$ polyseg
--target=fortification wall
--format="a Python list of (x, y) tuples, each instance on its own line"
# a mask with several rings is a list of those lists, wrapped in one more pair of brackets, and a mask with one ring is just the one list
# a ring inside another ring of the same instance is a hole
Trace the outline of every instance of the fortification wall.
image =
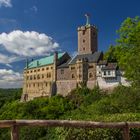
[(87, 81), (87, 86), (89, 89), (93, 89), (96, 84), (96, 80), (92, 80), (94, 81)]
[(75, 89), (77, 85), (77, 81), (75, 80), (61, 80), (63, 81), (58, 81), (56, 82), (57, 88), (57, 93), (58, 95), (67, 96), (69, 92), (73, 89)]

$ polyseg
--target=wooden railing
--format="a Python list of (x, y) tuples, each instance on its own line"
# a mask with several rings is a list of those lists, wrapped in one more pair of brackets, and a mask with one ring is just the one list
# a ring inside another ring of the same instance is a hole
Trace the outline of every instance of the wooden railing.
[(37, 126), (55, 127), (64, 127), (81, 128), (117, 128), (122, 129), (123, 139), (126, 140), (130, 140), (129, 129), (132, 128), (140, 128), (140, 122), (102, 122), (84, 121), (79, 121), (61, 120), (6, 120), (4, 121), (0, 121), (0, 128), (11, 128), (11, 140), (19, 140), (19, 128), (23, 126), (32, 126), (30, 127)]

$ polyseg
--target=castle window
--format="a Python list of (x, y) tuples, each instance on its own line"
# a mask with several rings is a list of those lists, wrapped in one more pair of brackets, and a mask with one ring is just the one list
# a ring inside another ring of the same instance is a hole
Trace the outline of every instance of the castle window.
[(40, 69), (37, 70), (40, 71)]
[(83, 75), (79, 74), (79, 78), (83, 77), (81, 76)]
[(47, 67), (46, 70), (49, 70), (49, 67)]
[(71, 70), (74, 70), (75, 68), (76, 67), (71, 67)]
[(47, 83), (46, 81), (46, 88), (48, 84)]
[(40, 79), (40, 77), (41, 76), (37, 75), (37, 79)]
[(44, 71), (44, 68), (42, 68), (42, 71)]
[(33, 83), (34, 88), (35, 87), (35, 83)]
[(85, 30), (83, 30), (82, 34), (85, 35)]
[(36, 76), (34, 74), (34, 80), (36, 80)]
[(89, 68), (93, 68), (93, 65), (89, 65)]
[(26, 72), (29, 73), (29, 71)]
[(61, 69), (61, 74), (64, 74), (64, 69)]
[(42, 75), (42, 78), (44, 78), (44, 75)]
[(53, 69), (53, 67), (50, 68)]
[(79, 70), (80, 69), (83, 67), (79, 66)]
[(73, 75), (72, 73), (72, 79), (76, 78), (75, 77), (74, 73)]
[(32, 76), (30, 76), (30, 80), (32, 80)]
[(108, 71), (108, 75), (111, 75), (110, 71)]
[(104, 75), (106, 75), (106, 71), (104, 71)]
[(89, 73), (89, 78), (92, 78), (93, 76), (93, 74), (91, 73)]
[(85, 47), (82, 49), (85, 50)]
[(30, 72), (32, 73), (32, 69)]
[(85, 39), (83, 39), (83, 43), (85, 43)]
[(33, 71), (36, 72), (36, 70)]
[(51, 77), (51, 73), (47, 73), (47, 78), (50, 78)]

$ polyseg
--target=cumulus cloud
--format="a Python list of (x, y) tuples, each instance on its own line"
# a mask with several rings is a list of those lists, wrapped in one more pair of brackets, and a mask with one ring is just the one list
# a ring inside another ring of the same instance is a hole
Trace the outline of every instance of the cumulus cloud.
[(59, 44), (56, 42), (50, 37), (43, 33), (39, 33), (34, 31), (28, 31), (24, 32), (19, 30), (16, 30), (9, 33), (4, 33), (0, 34), (0, 42), (1, 46), (0, 47), (4, 47), (4, 49), (10, 53), (11, 53), (11, 56), (7, 56), (2, 54), (0, 54), (0, 59), (1, 57), (0, 63), (10, 63), (16, 61), (17, 59), (26, 57), (41, 56), (48, 55), (49, 53), (54, 51), (55, 49), (59, 47)]
[(54, 51), (59, 47), (59, 44), (56, 42), (50, 37), (43, 33), (39, 33), (34, 31), (28, 31), (24, 32), (19, 30), (16, 30), (9, 33), (1, 33), (0, 36), (0, 64), (5, 64), (5, 66), (9, 67), (10, 70), (0, 68), (0, 88), (15, 88), (22, 87), (22, 83), (23, 79), (22, 74), (19, 73), (14, 71), (14, 66), (13, 68), (12, 62), (16, 62), (21, 60), (26, 58), (27, 57), (41, 56), (48, 55)]
[(14, 72), (14, 71), (10, 69), (11, 70), (4, 69), (0, 69), (0, 88), (15, 88), (22, 87), (22, 82), (23, 78), (22, 74), (18, 73), (19, 72)]
[(4, 6), (5, 7), (12, 7), (11, 0), (0, 0), (0, 7)]
[(0, 63), (5, 64), (9, 64), (10, 63), (18, 60), (18, 57), (17, 56), (13, 56), (9, 57), (10, 56), (6, 55), (0, 53)]

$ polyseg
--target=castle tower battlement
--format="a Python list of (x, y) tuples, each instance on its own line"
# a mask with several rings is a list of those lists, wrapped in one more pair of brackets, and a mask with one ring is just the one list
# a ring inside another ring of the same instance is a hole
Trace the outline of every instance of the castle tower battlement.
[(81, 54), (92, 54), (97, 51), (98, 51), (98, 40), (97, 38), (98, 32), (96, 27), (92, 25), (90, 25), (89, 20), (89, 15), (86, 15), (87, 19), (86, 25), (80, 27), (79, 26), (77, 30), (78, 32), (78, 52), (79, 56)]

